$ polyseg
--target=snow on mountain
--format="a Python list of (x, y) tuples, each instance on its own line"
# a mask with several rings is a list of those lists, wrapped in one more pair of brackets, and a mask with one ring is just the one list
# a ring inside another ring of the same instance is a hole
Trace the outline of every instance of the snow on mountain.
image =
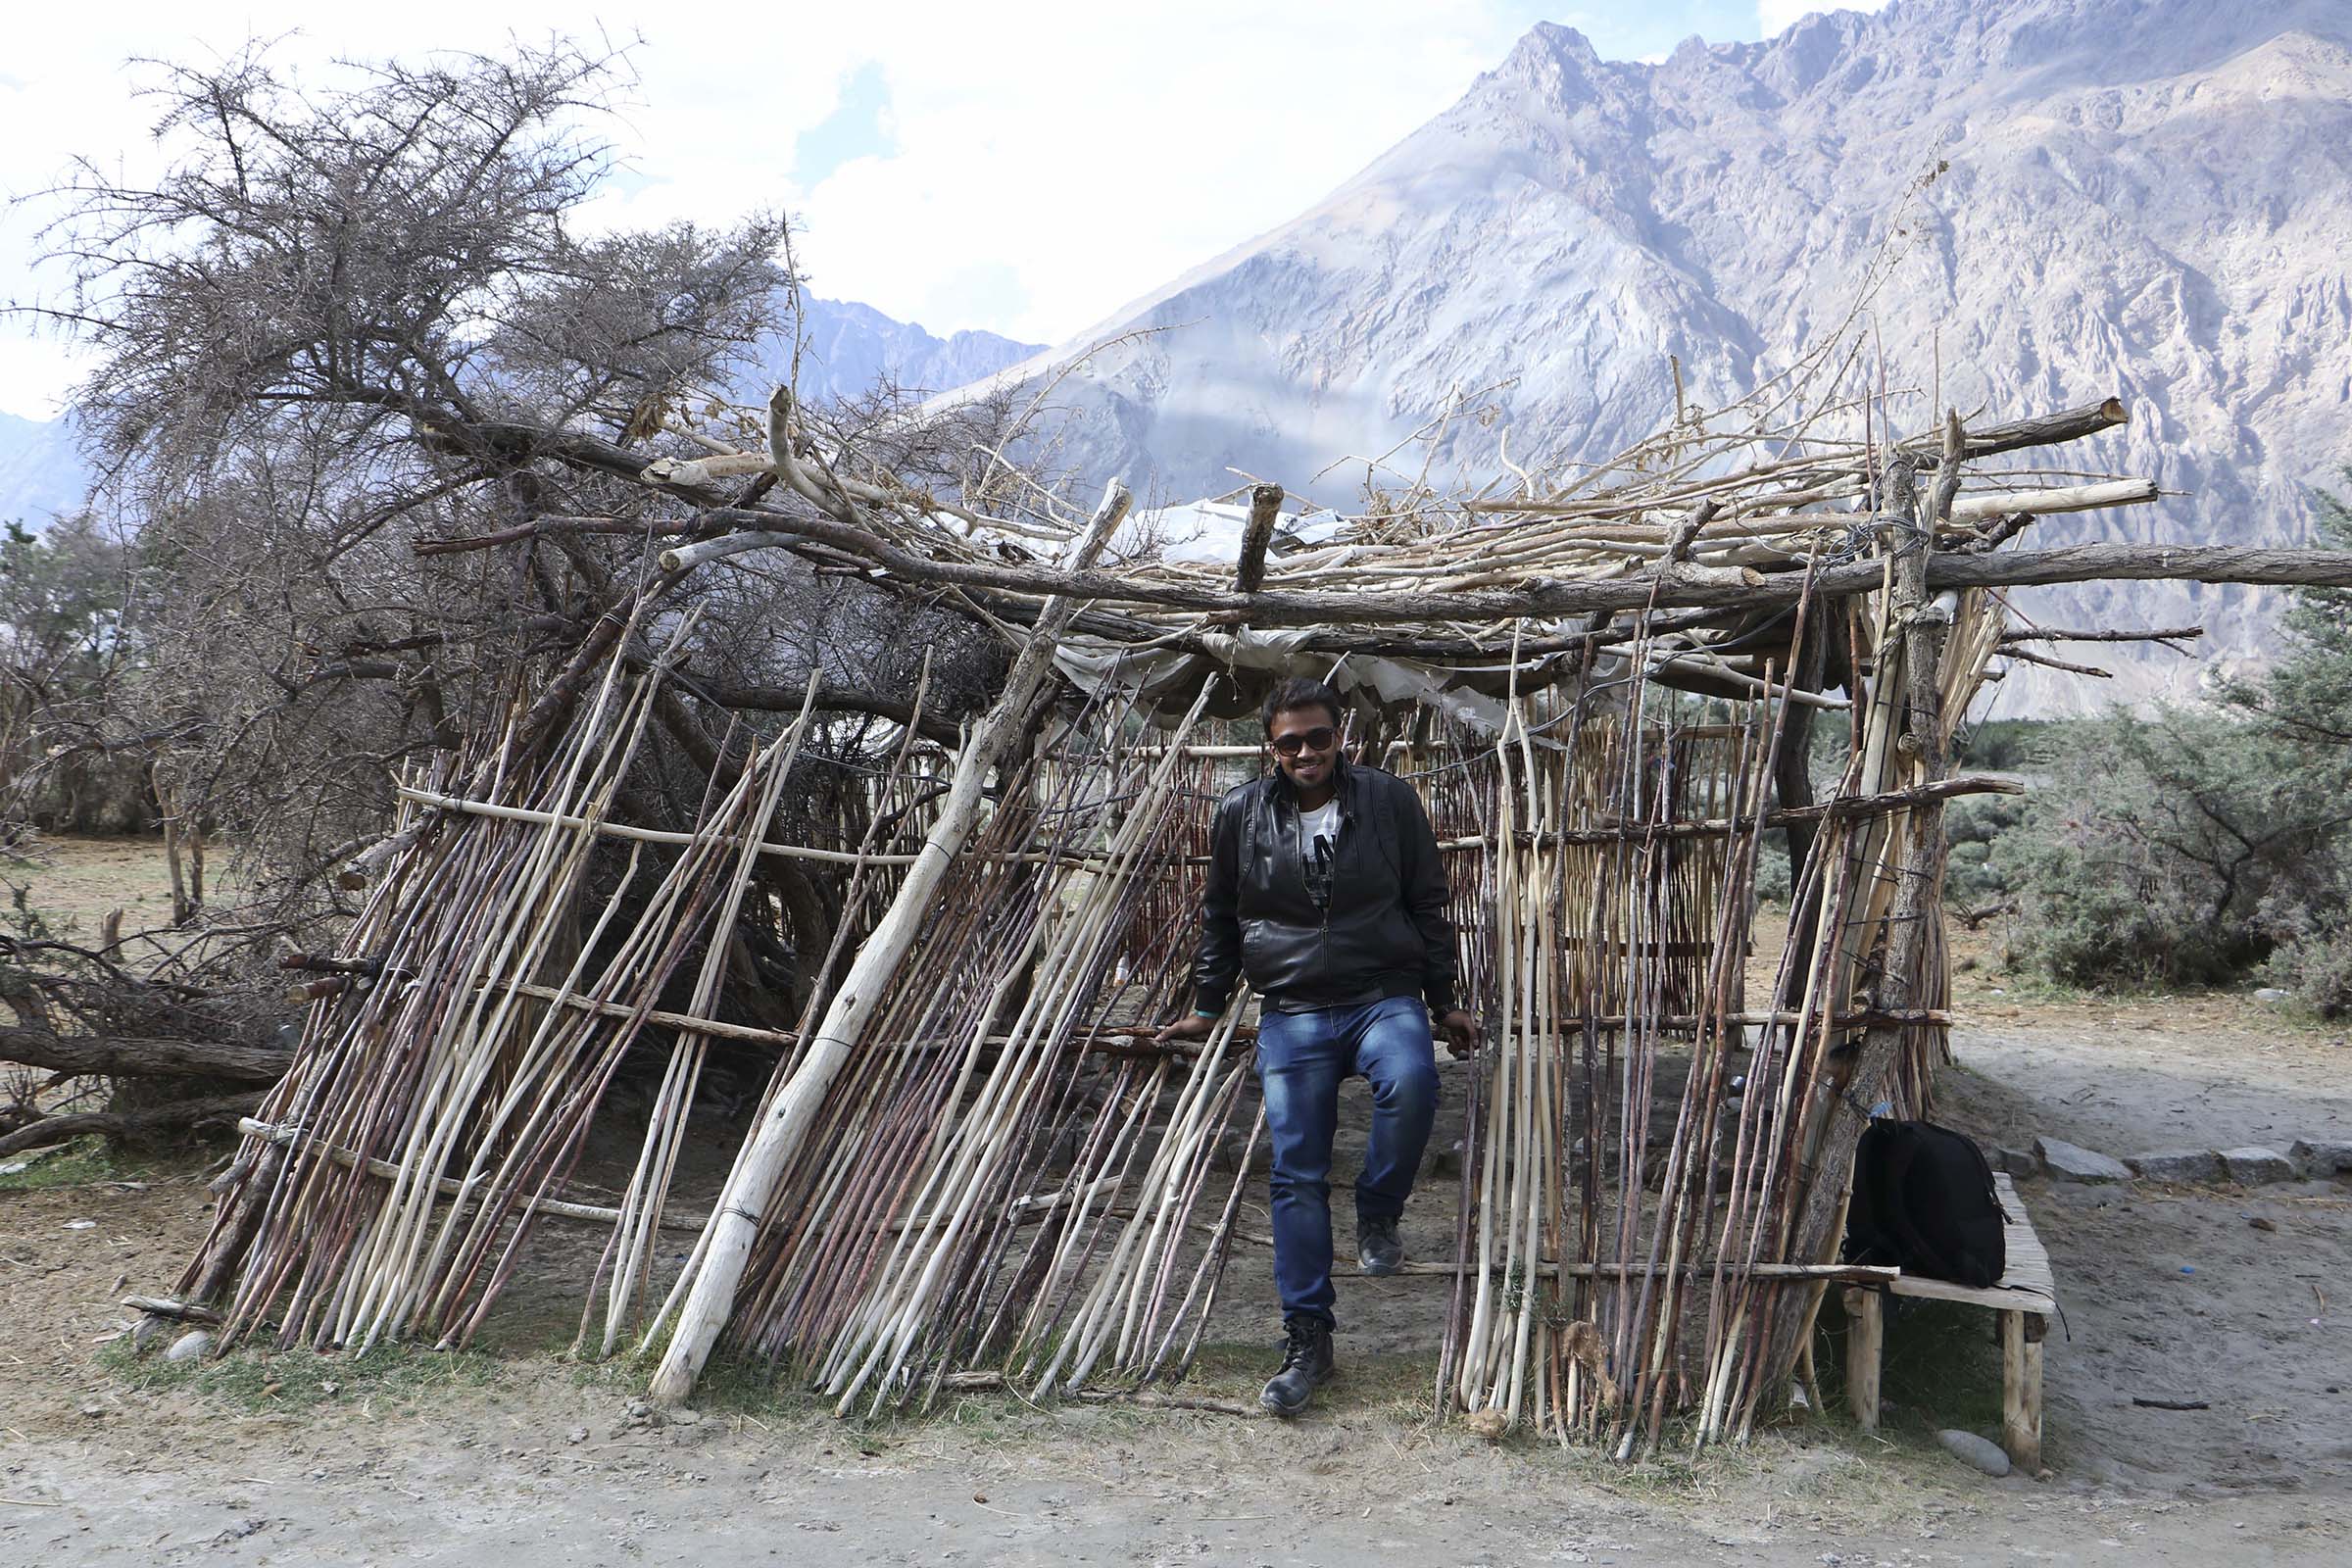
[[(1891, 229), (1896, 263), (1874, 307), (1893, 385), (1940, 383), (1944, 404), (1998, 418), (2122, 395), (2133, 414), (2129, 429), (2045, 461), (2151, 476), (2178, 495), (2152, 507), (2041, 520), (2028, 539), (2286, 540), (2308, 535), (2310, 485), (2333, 486), (2352, 456), (2352, 7), (2335, 0), (2223, 6), (2203, 0), (1895, 0), (1878, 15), (1814, 15), (1765, 43), (1685, 43), (1661, 64), (1603, 61), (1574, 29), (1541, 24), (1449, 109), (1298, 219), (1206, 264), (1009, 376), (1036, 377), (1079, 348), (1146, 327), (1159, 330), (1100, 352), (1055, 392), (1069, 413), (1058, 461), (1180, 497), (1232, 489), (1235, 469), (1345, 504), (1376, 457), (1439, 415), (1451, 395), (1495, 385), (1512, 452), (1603, 456), (1659, 426), (1673, 406), (1667, 356), (1679, 356), (1692, 397), (1709, 406), (1740, 396), (1839, 321)], [(2279, 599), (2268, 592), (2132, 583), (2019, 594), (2018, 607), (2048, 624), (2209, 624), (2206, 659), (2230, 665), (2259, 655)], [(2109, 683), (2015, 669), (1999, 710), (2056, 711), (2195, 684), (2197, 663), (2153, 651)], [(1448, 429), (1438, 472), (1497, 473), (1495, 429), (1465, 419)], [(1908, 207), (1905, 195), (1940, 161), (1947, 169)]]

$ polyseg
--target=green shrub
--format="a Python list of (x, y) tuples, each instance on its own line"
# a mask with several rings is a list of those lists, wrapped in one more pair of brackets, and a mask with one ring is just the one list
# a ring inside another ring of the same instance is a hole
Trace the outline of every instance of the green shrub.
[(1944, 890), (1945, 903), (1958, 909), (1971, 910), (2007, 901), (2014, 895), (2005, 871), (1994, 863), (1995, 843), (2021, 824), (2027, 809), (2026, 797), (1989, 795), (1957, 797), (1946, 805), (1943, 817), (1947, 846)]
[[(2285, 617), (2286, 655), (2256, 677), (2223, 685), (2223, 708), (2166, 708), (2144, 717), (2119, 710), (2089, 722), (1992, 721), (1963, 739), (1965, 766), (2027, 773), (2034, 789), (2026, 798), (1967, 797), (1947, 807), (1946, 902), (1962, 909), (2014, 903), (2011, 961), (2071, 985), (2240, 983), (2256, 971), (2329, 1017), (2352, 1011), (2352, 590), (2299, 589)], [(2352, 507), (2325, 492), (2317, 497), (2319, 543), (2352, 548)]]
[(2339, 863), (2328, 892), (2316, 899), (2274, 898), (2265, 905), (2263, 919), (2276, 944), (2263, 971), (2265, 982), (2290, 991), (2322, 1016), (2332, 1019), (2352, 1014), (2352, 919), (2346, 914), (2352, 895), (2352, 875)]
[(1961, 739), (1960, 754), (1968, 769), (2001, 772), (2021, 771), (2044, 760), (2063, 725), (2057, 721), (2017, 718), (1986, 720), (1972, 726)]
[(2166, 709), (2144, 718), (2121, 710), (2071, 729), (2014, 828), (1991, 838), (1986, 873), (2011, 889), (2020, 906), (2012, 957), (2060, 981), (2076, 985), (2230, 983), (2270, 957), (2287, 928), (2285, 911), (2319, 908), (2336, 896), (2342, 877), (2349, 779), (2339, 751), (2297, 742), (2260, 725), (2202, 710)]

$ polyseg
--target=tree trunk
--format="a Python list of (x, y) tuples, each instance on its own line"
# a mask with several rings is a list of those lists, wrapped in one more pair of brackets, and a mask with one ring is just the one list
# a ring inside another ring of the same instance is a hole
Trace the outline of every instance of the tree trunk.
[(251, 1112), (260, 1102), (258, 1092), (157, 1104), (137, 1111), (74, 1114), (44, 1117), (0, 1138), (0, 1155), (47, 1147), (91, 1133), (120, 1138), (233, 1120)]
[(234, 1043), (160, 1037), (64, 1036), (36, 1029), (0, 1027), (0, 1059), (76, 1075), (130, 1077), (145, 1076), (213, 1078), (231, 1083), (267, 1086), (278, 1082), (293, 1061), (290, 1054)]

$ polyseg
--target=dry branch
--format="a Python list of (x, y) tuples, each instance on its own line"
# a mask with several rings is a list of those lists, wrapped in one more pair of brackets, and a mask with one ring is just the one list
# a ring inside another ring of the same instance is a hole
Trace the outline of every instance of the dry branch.
[[(803, 538), (818, 537), (881, 565), (907, 582), (978, 586), (1005, 592), (1189, 611), (1258, 626), (1333, 624), (1373, 625), (1435, 621), (1493, 622), (1615, 612), (1652, 608), (1708, 608), (1747, 611), (1792, 607), (1804, 590), (1799, 572), (1735, 573), (1674, 562), (1606, 580), (1549, 581), (1508, 591), (1334, 592), (1268, 589), (1252, 595), (1140, 579), (1105, 571), (1067, 571), (926, 558), (858, 529), (827, 521), (797, 519), (778, 532), (779, 519), (762, 514), (727, 513), (725, 520), (765, 525), (766, 530), (729, 534), (709, 543), (729, 549), (666, 552), (664, 568), (679, 575), (714, 556), (787, 547)], [(2096, 544), (2031, 552), (1935, 553), (1927, 567), (1928, 590), (2041, 585), (2097, 580), (2181, 580), (2291, 586), (2352, 586), (2352, 552), (2263, 547)], [(1822, 570), (1812, 591), (1827, 599), (1877, 592), (1884, 576), (1879, 563), (1862, 561)]]
[(2201, 624), (2180, 627), (2149, 629), (2108, 629), (2104, 630), (2044, 627), (2016, 628), (2003, 631), (1997, 641), (2004, 647), (2018, 643), (2051, 641), (2114, 643), (2149, 641), (2154, 642), (2185, 641), (2201, 638), (2206, 630)]
[(1250, 511), (1242, 540), (1238, 564), (1233, 586), (1236, 592), (1250, 594), (1257, 592), (1263, 584), (1267, 551), (1271, 543), (1284, 494), (1281, 485), (1259, 484), (1252, 489)]
[(163, 1037), (62, 1036), (39, 1030), (0, 1026), (0, 1059), (76, 1075), (200, 1077), (264, 1086), (279, 1081), (293, 1060), (290, 1054), (233, 1043)]
[(116, 1139), (132, 1138), (221, 1123), (253, 1110), (258, 1096), (247, 1093), (168, 1103), (132, 1111), (80, 1113), (47, 1116), (0, 1137), (0, 1156), (50, 1146), (87, 1135), (97, 1135)]

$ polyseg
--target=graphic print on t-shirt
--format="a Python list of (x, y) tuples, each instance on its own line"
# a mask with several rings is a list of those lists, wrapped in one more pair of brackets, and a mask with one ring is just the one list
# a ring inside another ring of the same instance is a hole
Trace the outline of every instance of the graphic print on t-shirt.
[(1310, 896), (1319, 906), (1328, 907), (1339, 821), (1337, 797), (1314, 808), (1299, 813), (1302, 868)]

